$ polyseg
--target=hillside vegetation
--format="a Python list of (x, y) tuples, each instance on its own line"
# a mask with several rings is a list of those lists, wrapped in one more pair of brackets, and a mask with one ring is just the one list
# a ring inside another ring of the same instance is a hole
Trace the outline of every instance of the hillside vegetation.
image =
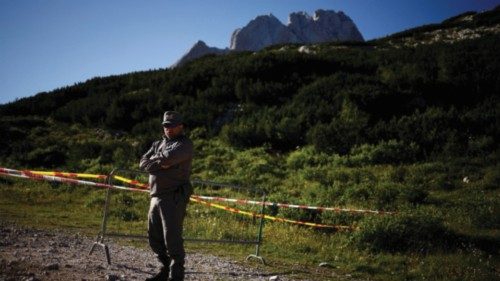
[[(193, 178), (258, 187), (266, 191), (270, 201), (323, 206), (341, 206), (399, 212), (388, 216), (371, 216), (271, 208), (267, 211), (280, 217), (329, 224), (356, 225), (359, 230), (341, 233), (270, 223), (265, 228), (263, 254), (287, 264), (298, 264), (308, 267), (324, 260), (335, 265), (334, 271), (377, 280), (493, 280), (499, 277), (498, 256), (500, 216), (499, 204), (500, 68), (500, 9), (482, 13), (467, 13), (434, 25), (421, 27), (364, 43), (331, 43), (306, 46), (292, 45), (273, 46), (262, 51), (237, 53), (221, 56), (207, 56), (175, 69), (161, 69), (93, 79), (0, 106), (0, 166), (24, 169), (65, 170), (75, 172), (109, 173), (114, 167), (136, 168), (140, 156), (161, 133), (160, 121), (163, 111), (173, 109), (182, 112), (196, 148)], [(20, 189), (23, 183), (0, 178), (4, 195), (0, 201), (4, 215), (17, 202), (37, 214), (33, 190)], [(70, 202), (81, 212), (99, 213), (94, 193), (82, 192), (82, 198)], [(135, 222), (143, 219), (140, 208), (127, 208), (131, 214), (115, 219)], [(137, 206), (147, 206), (147, 197), (131, 197)], [(60, 189), (59, 200), (67, 200), (71, 189)], [(53, 187), (41, 184), (36, 193)], [(209, 233), (210, 224), (200, 224)], [(465, 30), (468, 37), (458, 37)], [(97, 225), (98, 217), (90, 225)]]

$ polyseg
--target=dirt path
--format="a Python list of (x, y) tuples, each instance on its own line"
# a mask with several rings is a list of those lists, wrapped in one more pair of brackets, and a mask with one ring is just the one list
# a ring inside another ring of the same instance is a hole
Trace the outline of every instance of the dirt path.
[[(98, 247), (92, 255), (87, 255), (95, 239), (78, 234), (61, 231), (45, 231), (8, 225), (0, 222), (0, 281), (15, 280), (72, 280), (76, 281), (85, 280), (143, 280), (156, 272), (158, 264), (150, 251), (133, 247), (119, 245), (110, 241), (109, 245), (111, 253), (112, 264), (108, 266), (102, 248)], [(188, 252), (186, 260), (186, 280), (294, 280), (285, 273), (279, 273), (265, 272), (259, 269), (249, 268), (243, 264), (230, 261), (214, 256)]]

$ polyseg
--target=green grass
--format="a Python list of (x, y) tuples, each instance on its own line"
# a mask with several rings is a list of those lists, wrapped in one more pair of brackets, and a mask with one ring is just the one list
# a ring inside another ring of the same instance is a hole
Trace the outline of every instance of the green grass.
[[(432, 162), (403, 165), (379, 165), (345, 166), (327, 158), (301, 166), (287, 167), (286, 156), (258, 157), (263, 152), (258, 150), (242, 153), (217, 146), (219, 158), (231, 162), (225, 171), (212, 170), (211, 158), (200, 158), (195, 165), (195, 177), (200, 178), (211, 173), (215, 180), (235, 183), (246, 182), (268, 191), (268, 200), (278, 202), (302, 203), (312, 205), (356, 207), (360, 208), (394, 210), (400, 213), (390, 217), (371, 215), (352, 215), (332, 213), (318, 213), (288, 209), (267, 208), (268, 212), (275, 216), (333, 224), (356, 224), (361, 229), (353, 232), (339, 232), (320, 230), (277, 222), (265, 221), (263, 233), (264, 240), (259, 253), (266, 259), (268, 265), (264, 266), (253, 260), (246, 264), (272, 271), (315, 280), (343, 280), (350, 277), (372, 280), (494, 280), (499, 278), (499, 203), (499, 192), (495, 184), (499, 177), (489, 165)], [(96, 236), (101, 226), (103, 205), (106, 191), (89, 187), (8, 178), (1, 176), (0, 181), (0, 214), (3, 221), (40, 228), (65, 228)], [(185, 238), (256, 241), (259, 220), (190, 202), (185, 223)], [(147, 194), (113, 190), (107, 231), (145, 236), (149, 199)], [(248, 255), (255, 253), (255, 245), (187, 242), (187, 251), (206, 252), (243, 262)], [(227, 188), (206, 187), (202, 189), (198, 186), (194, 194), (253, 199), (260, 200), (260, 195)], [(248, 211), (259, 212), (259, 206), (219, 203)], [(258, 177), (252, 177), (245, 170), (242, 160), (247, 160), (247, 166), (262, 174)], [(468, 184), (461, 181), (465, 174), (472, 180)], [(441, 236), (428, 237), (430, 230)], [(133, 244), (146, 247), (145, 240)], [(317, 267), (321, 263), (328, 263), (328, 267)]]

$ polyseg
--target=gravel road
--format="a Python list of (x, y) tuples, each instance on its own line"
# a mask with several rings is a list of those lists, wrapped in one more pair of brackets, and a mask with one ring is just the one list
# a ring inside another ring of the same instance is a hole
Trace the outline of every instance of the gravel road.
[[(108, 244), (111, 252), (112, 264), (108, 266), (102, 248), (97, 247), (92, 255), (87, 255), (95, 240), (86, 236), (73, 232), (40, 230), (15, 226), (0, 222), (0, 281), (15, 280), (119, 280), (142, 280), (153, 275), (159, 265), (149, 250), (120, 245), (110, 240)], [(211, 255), (188, 252), (186, 260), (186, 280), (285, 280), (292, 281), (290, 273), (265, 272), (266, 269), (258, 269), (249, 267), (242, 263), (235, 262)]]

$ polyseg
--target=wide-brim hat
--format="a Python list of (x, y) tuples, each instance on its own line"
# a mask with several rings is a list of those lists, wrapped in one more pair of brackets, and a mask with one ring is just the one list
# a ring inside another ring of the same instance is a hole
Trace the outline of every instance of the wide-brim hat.
[(179, 112), (173, 111), (167, 111), (164, 113), (162, 125), (163, 124), (164, 125), (176, 126), (183, 123), (182, 117)]

